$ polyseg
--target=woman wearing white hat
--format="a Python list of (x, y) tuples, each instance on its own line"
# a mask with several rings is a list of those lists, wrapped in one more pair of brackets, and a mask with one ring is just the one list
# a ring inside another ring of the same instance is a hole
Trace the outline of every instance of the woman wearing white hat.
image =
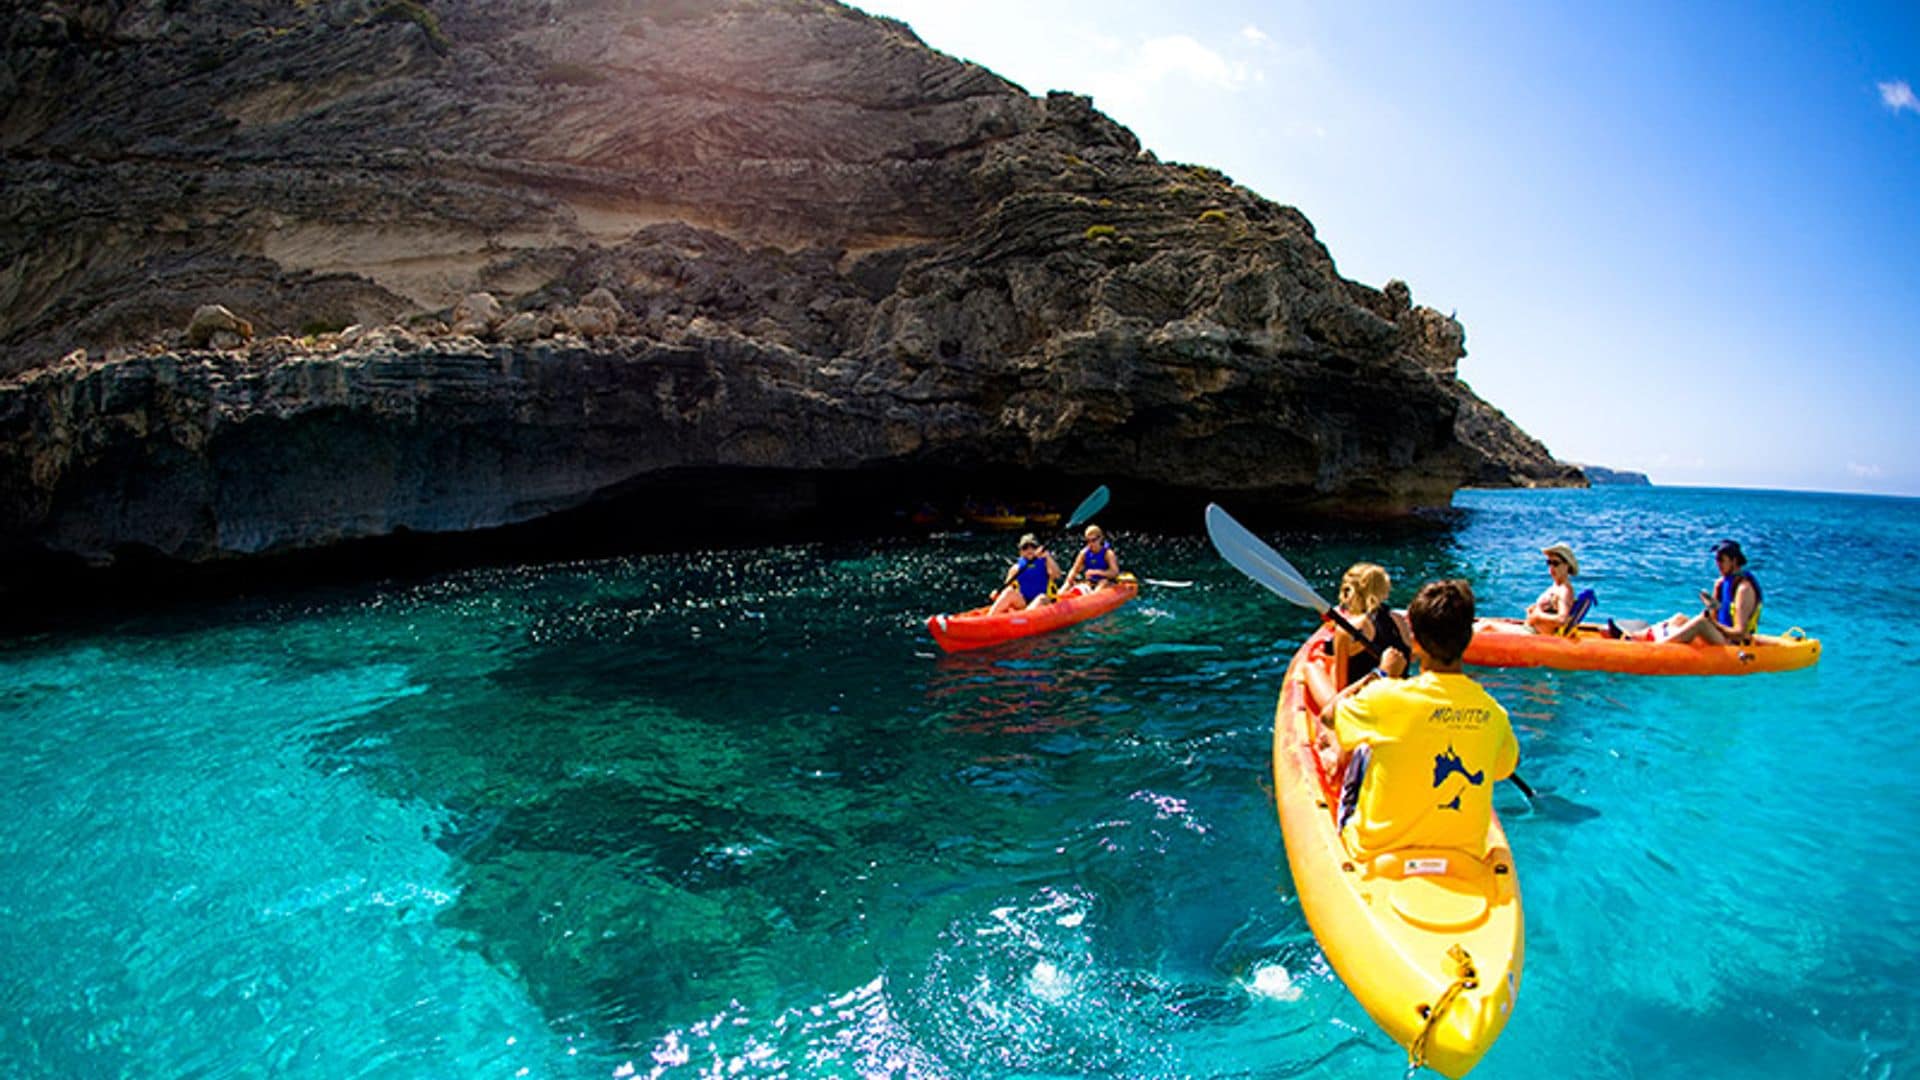
[(1526, 624), (1539, 634), (1557, 634), (1565, 627), (1573, 611), (1575, 595), (1569, 579), (1579, 573), (1578, 562), (1570, 546), (1563, 542), (1557, 542), (1541, 550), (1554, 583), (1526, 610)]

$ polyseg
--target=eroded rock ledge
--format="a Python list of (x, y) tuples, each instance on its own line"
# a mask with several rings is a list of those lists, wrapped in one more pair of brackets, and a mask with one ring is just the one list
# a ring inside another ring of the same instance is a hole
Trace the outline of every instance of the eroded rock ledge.
[[(806, 477), (765, 515), (768, 528), (819, 503), (821, 476), (912, 489), (914, 477), (1081, 477), (1196, 497), (1225, 494), (1250, 512), (1298, 507), (1391, 511), (1445, 502), (1461, 483), (1583, 483), (1457, 380), (1465, 330), (1394, 283), (1379, 291), (1342, 279), (1307, 219), (1204, 168), (1160, 163), (1081, 97), (1031, 95), (982, 69), (927, 50), (904, 26), (828, 3), (686, 2), (175, 3), (50, 3), (9, 27), (0, 79), (0, 180), (14, 202), (0, 234), (0, 552), (106, 561), (134, 550), (192, 562), (297, 550), (397, 532), (469, 530), (540, 518), (695, 474), (678, 497), (728, 499), (728, 477)], [(259, 332), (191, 349), (180, 328), (201, 304), (223, 303)], [(501, 305), (477, 314), (460, 299), (482, 289)]]

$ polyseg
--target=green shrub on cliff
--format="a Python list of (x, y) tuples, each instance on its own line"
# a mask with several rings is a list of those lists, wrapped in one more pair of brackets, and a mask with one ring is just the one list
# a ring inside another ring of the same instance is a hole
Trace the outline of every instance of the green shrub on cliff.
[(1202, 224), (1224, 224), (1229, 220), (1225, 211), (1217, 208), (1210, 208), (1202, 212), (1197, 219)]
[(1084, 239), (1090, 242), (1105, 240), (1115, 240), (1118, 236), (1118, 231), (1115, 226), (1108, 224), (1096, 224), (1088, 227), (1084, 232)]

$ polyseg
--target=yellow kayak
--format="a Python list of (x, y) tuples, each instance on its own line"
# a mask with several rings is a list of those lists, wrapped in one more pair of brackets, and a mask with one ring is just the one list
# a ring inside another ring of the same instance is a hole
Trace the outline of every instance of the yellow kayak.
[(1517, 872), (1497, 815), (1492, 819), (1483, 850), (1407, 849), (1381, 854), (1364, 863), (1352, 858), (1335, 825), (1339, 780), (1326, 776), (1315, 750), (1318, 706), (1332, 693), (1331, 670), (1324, 646), (1330, 631), (1324, 627), (1307, 641), (1290, 665), (1276, 712), (1274, 746), (1275, 795), (1290, 868), (1303, 911), (1324, 955), (1358, 1001), (1385, 1032), (1409, 1051), (1410, 1059), (1450, 1077), (1462, 1077), (1475, 1066), (1501, 1033), (1517, 996), (1524, 958), (1524, 925)]

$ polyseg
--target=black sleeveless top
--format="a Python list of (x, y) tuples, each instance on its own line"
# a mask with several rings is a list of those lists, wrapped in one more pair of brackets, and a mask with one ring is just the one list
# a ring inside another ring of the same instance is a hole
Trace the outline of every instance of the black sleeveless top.
[[(1388, 648), (1398, 648), (1411, 664), (1413, 652), (1402, 636), (1397, 623), (1386, 606), (1382, 605), (1374, 610), (1365, 624), (1357, 624), (1355, 628), (1361, 630), (1364, 643), (1372, 646), (1376, 652), (1383, 655)], [(1357, 651), (1349, 657), (1347, 662), (1349, 670), (1341, 672), (1339, 686), (1349, 685), (1357, 675), (1363, 674), (1378, 662), (1363, 651)], [(1357, 673), (1352, 670), (1354, 664), (1370, 665)], [(1330, 654), (1334, 646), (1330, 637), (1326, 646)]]

